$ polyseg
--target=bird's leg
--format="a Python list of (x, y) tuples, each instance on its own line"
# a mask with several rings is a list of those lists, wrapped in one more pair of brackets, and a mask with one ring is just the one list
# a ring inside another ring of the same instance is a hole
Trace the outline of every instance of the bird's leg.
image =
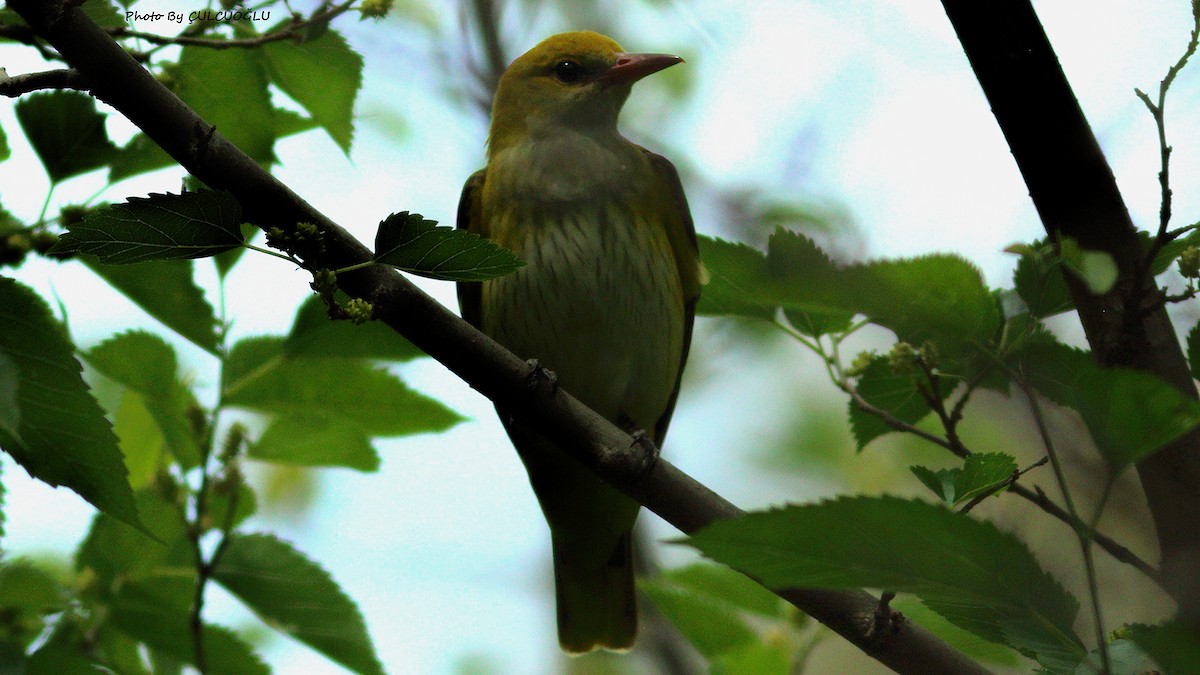
[(636, 452), (630, 453), (631, 467), (638, 476), (645, 476), (655, 465), (660, 455), (660, 450), (657, 446), (649, 437), (645, 430), (638, 426), (627, 414), (623, 412), (618, 416), (617, 424), (633, 438), (631, 449), (636, 448)]
[(558, 384), (558, 375), (542, 365), (538, 359), (534, 358), (526, 360), (526, 365), (530, 368), (530, 372), (527, 377), (526, 386), (530, 392), (534, 392), (544, 386), (548, 388), (548, 393), (552, 395), (557, 392)]

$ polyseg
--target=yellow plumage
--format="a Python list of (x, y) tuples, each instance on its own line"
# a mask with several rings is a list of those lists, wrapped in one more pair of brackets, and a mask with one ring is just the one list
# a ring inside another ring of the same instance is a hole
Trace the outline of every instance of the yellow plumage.
[[(626, 54), (613, 40), (585, 31), (551, 37), (514, 62), (501, 79), (493, 109), (487, 167), (468, 179), (459, 211), (459, 226), (490, 238), (520, 255), (528, 264), (518, 272), (486, 282), (458, 286), (463, 317), (521, 357), (535, 358), (558, 375), (559, 384), (601, 415), (628, 429), (644, 429), (661, 445), (674, 404), (687, 351), (699, 284), (694, 232), (676, 172), (668, 161), (622, 138), (616, 128), (617, 116), (634, 80), (679, 61), (675, 56)], [(554, 550), (560, 643), (570, 653), (586, 652), (594, 648), (627, 649), (637, 635), (630, 532), (639, 507), (522, 423), (508, 420), (500, 406), (501, 417), (527, 469), (551, 531)]]

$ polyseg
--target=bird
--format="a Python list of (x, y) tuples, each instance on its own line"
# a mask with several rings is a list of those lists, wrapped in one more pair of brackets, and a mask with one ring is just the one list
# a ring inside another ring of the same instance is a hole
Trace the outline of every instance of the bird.
[[(535, 361), (553, 374), (557, 385), (618, 426), (661, 447), (675, 406), (688, 353), (702, 273), (692, 219), (677, 170), (670, 161), (624, 138), (617, 129), (618, 116), (636, 81), (683, 61), (670, 54), (626, 52), (615, 40), (595, 32), (581, 31), (552, 35), (512, 62), (499, 79), (493, 100), (486, 165), (467, 180), (460, 198), (456, 225), (514, 251), (526, 264), (514, 273), (481, 282), (460, 282), (457, 288), (462, 318), (521, 358)], [(631, 650), (638, 632), (631, 533), (640, 506), (538, 433), (534, 422), (512, 419), (497, 402), (500, 418), (525, 468), (551, 533), (559, 644), (567, 654)]]

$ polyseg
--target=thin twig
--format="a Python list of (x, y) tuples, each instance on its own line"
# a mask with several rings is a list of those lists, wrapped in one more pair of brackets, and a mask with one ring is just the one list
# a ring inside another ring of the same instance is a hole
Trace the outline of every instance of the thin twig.
[(1091, 534), (1092, 528), (1084, 526), (1075, 507), (1067, 484), (1066, 475), (1035, 392), (1025, 379), (1016, 371), (1006, 367), (1010, 376), (1026, 396), (1039, 434), (1041, 438), (1068, 511), (1076, 525), (1074, 529), (1081, 549), (1095, 624), (1098, 650), (1100, 654), (1102, 673), (1112, 673), (1110, 658), (1108, 651), (1099, 594), (1097, 574), (1091, 548), (1093, 541)]
[[(1174, 237), (1169, 234), (1168, 228), (1172, 215), (1172, 200), (1173, 192), (1170, 186), (1170, 159), (1173, 149), (1167, 142), (1165, 127), (1165, 103), (1167, 93), (1176, 77), (1186, 65), (1200, 43), (1200, 0), (1192, 0), (1193, 26), (1187, 47), (1176, 63), (1169, 68), (1167, 74), (1161, 81), (1156, 102), (1140, 89), (1135, 89), (1135, 93), (1151, 113), (1156, 126), (1160, 152), (1160, 169), (1158, 176), (1160, 187), (1160, 205), (1159, 224), (1156, 236), (1143, 258), (1137, 279), (1142, 279), (1149, 271), (1155, 257)], [(1140, 295), (1135, 293), (1133, 297)]]
[(61, 69), (11, 76), (7, 76), (3, 69), (0, 69), (0, 95), (12, 98), (35, 91), (50, 89), (69, 89), (87, 91), (89, 87), (86, 79), (76, 69)]

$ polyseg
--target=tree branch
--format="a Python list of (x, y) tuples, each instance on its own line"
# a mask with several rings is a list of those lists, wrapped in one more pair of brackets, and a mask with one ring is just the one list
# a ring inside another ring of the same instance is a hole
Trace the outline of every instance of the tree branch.
[[(1172, 323), (1157, 298), (1160, 293), (1141, 272), (1144, 251), (1110, 169), (1066, 79), (1029, 0), (941, 0), (1018, 165), (1048, 235), (1055, 241), (1063, 234), (1077, 240), (1084, 249), (1107, 252), (1117, 264), (1119, 275), (1113, 290), (1102, 296), (1094, 295), (1072, 274), (1063, 275), (1096, 360), (1105, 365), (1133, 367), (1157, 375), (1190, 397), (1198, 396)], [(1200, 617), (1200, 529), (1195, 527), (1195, 513), (1200, 504), (1200, 429), (1195, 429), (1138, 463), (1137, 467), (1161, 547), (1163, 580), (1185, 616)]]
[[(718, 520), (739, 517), (743, 512), (663, 459), (646, 470), (630, 450), (635, 440), (558, 387), (529, 387), (535, 369), (446, 309), (391, 268), (375, 265), (340, 275), (339, 286), (353, 297), (362, 297), (375, 304), (376, 318), (396, 330), (493, 401), (501, 401), (515, 416), (533, 421), (540, 430), (603, 478), (687, 534)], [(154, 78), (77, 7), (61, 0), (9, 0), (8, 4), (88, 78), (96, 96), (120, 111), (189, 171), (211, 187), (231, 191), (242, 205), (244, 218), (262, 228), (279, 227), (290, 233), (300, 221), (315, 223), (324, 234), (325, 250), (321, 259), (306, 261), (315, 268), (343, 268), (369, 259), (372, 252), (245, 155)], [(898, 624), (895, 631), (883, 636), (869, 634), (878, 600), (863, 591), (790, 589), (776, 592), (800, 609), (845, 637), (869, 655), (900, 673), (986, 673), (984, 668), (910, 620)]]
[(89, 88), (86, 79), (77, 71), (73, 69), (60, 69), (13, 76), (8, 76), (4, 69), (0, 67), (0, 96), (6, 96), (12, 98), (35, 91), (49, 89), (71, 89), (85, 91)]

